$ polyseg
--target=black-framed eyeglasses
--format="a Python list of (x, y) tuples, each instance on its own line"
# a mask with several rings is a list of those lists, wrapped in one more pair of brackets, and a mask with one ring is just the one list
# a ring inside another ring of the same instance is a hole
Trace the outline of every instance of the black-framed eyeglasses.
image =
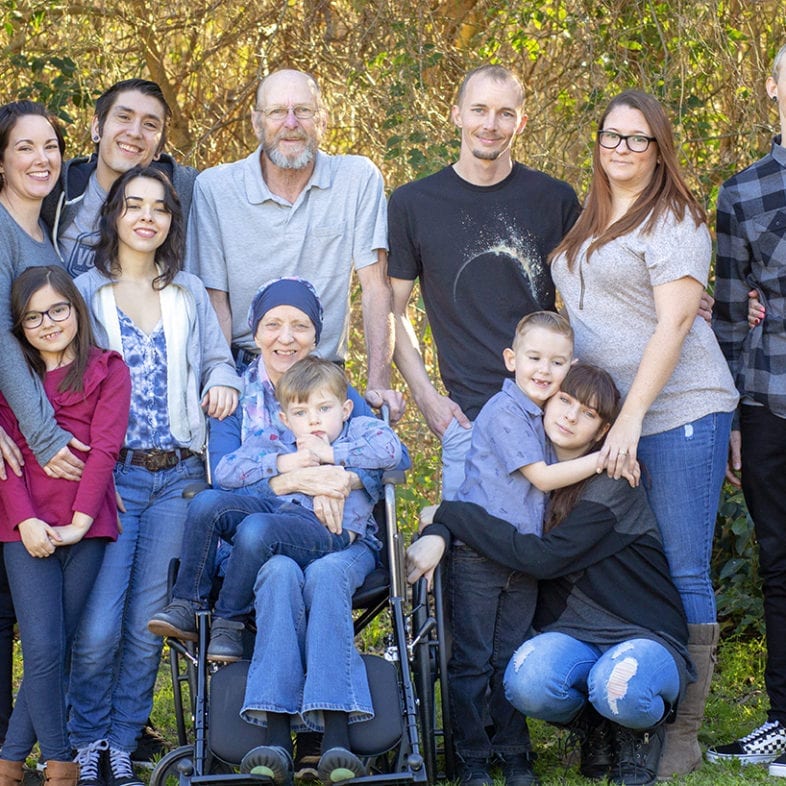
[(281, 122), (285, 120), (291, 111), (297, 120), (312, 120), (319, 110), (313, 107), (305, 105), (296, 105), (294, 106), (274, 106), (266, 108), (256, 108), (255, 111), (262, 113), (266, 118), (276, 122)]
[(22, 317), (21, 324), (24, 329), (34, 329), (39, 327), (43, 324), (44, 316), (48, 316), (51, 321), (56, 322), (62, 322), (68, 319), (71, 313), (72, 306), (70, 302), (64, 301), (53, 304), (49, 309), (42, 311), (28, 311)]
[(624, 135), (611, 131), (599, 131), (597, 136), (600, 146), (606, 149), (616, 149), (622, 141), (625, 141), (628, 148), (631, 152), (638, 153), (646, 152), (651, 142), (657, 141), (655, 137), (651, 137), (639, 134)]

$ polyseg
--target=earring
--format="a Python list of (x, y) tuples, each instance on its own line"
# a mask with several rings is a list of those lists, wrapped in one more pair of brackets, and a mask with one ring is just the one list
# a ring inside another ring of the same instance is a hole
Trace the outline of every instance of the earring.
[(97, 135), (93, 135), (92, 137), (92, 141), (95, 143), (97, 143), (100, 141), (100, 137)]

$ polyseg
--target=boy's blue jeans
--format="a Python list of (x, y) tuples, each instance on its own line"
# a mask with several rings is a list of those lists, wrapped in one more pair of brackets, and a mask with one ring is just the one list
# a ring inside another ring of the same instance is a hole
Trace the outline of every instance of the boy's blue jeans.
[[(537, 582), (530, 577), (486, 558), (465, 545), (453, 545), (450, 556), (448, 585), (451, 629), (453, 637), (452, 650), (448, 666), (448, 682), (457, 754), (462, 758), (486, 759), (493, 753), (518, 754), (530, 751), (529, 733), (525, 717), (514, 708), (504, 695), (503, 676), (510, 657), (529, 632), (537, 596)], [(492, 723), (495, 732), (490, 739), (486, 729)]]
[(559, 724), (566, 724), (572, 721), (588, 700), (603, 717), (625, 727), (635, 729), (647, 729), (656, 725), (664, 715), (668, 705), (673, 706), (679, 694), (679, 673), (671, 653), (662, 644), (650, 639), (631, 639), (605, 649), (559, 632), (547, 632), (536, 636), (522, 644), (512, 657), (505, 673), (505, 693), (511, 703), (526, 715)]
[(250, 613), (253, 602), (253, 590), (258, 570), (271, 556), (278, 554), (292, 558), (301, 569), (320, 556), (347, 548), (351, 537), (346, 530), (339, 535), (332, 534), (316, 517), (313, 512), (295, 503), (281, 503), (274, 499), (217, 490), (206, 490), (198, 495), (190, 505), (187, 526), (183, 541), (180, 570), (173, 592), (173, 597), (187, 599), (201, 607), (205, 605), (209, 596), (215, 571), (216, 553), (219, 538), (231, 543), (233, 547), (226, 565), (226, 575), (215, 606), (215, 616), (228, 619), (243, 619)]

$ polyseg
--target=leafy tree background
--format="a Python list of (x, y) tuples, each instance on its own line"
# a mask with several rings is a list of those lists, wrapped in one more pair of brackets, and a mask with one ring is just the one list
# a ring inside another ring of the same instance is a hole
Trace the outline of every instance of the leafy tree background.
[[(183, 161), (202, 168), (245, 156), (255, 145), (248, 116), (259, 76), (284, 65), (312, 72), (320, 82), (331, 115), (326, 150), (367, 154), (381, 166), (389, 188), (438, 169), (456, 157), (458, 139), (447, 118), (458, 81), (467, 69), (491, 60), (507, 65), (524, 78), (529, 126), (516, 146), (516, 158), (570, 182), (583, 195), (588, 181), (591, 137), (602, 107), (612, 95), (628, 87), (642, 87), (663, 101), (673, 120), (681, 156), (690, 184), (712, 210), (720, 182), (767, 151), (778, 117), (762, 86), (773, 57), (786, 38), (784, 0), (613, 0), (599, 3), (588, 0), (413, 0), (405, 4), (386, 0), (174, 0), (164, 3), (147, 0), (5, 0), (0, 7), (3, 55), (0, 68), (3, 101), (25, 96), (45, 102), (66, 121), (70, 156), (90, 151), (89, 125), (94, 97), (116, 80), (139, 75), (159, 81), (174, 111), (168, 148)], [(727, 628), (758, 631), (761, 620), (752, 532), (740, 495), (726, 489), (721, 513), (715, 559), (720, 608)], [(417, 462), (404, 498), (403, 513), (410, 521), (418, 503), (438, 498), (437, 446), (412, 408), (401, 430)], [(417, 324), (428, 365), (436, 375), (429, 331), (420, 309)], [(362, 338), (354, 335), (351, 370), (362, 377)]]

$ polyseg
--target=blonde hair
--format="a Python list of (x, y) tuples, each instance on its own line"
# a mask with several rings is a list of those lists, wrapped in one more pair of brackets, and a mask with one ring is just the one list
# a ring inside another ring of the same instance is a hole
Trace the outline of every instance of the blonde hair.
[(512, 344), (513, 349), (516, 349), (528, 331), (536, 327), (540, 327), (563, 336), (574, 343), (574, 334), (571, 326), (568, 320), (563, 316), (555, 312), (547, 311), (537, 311), (524, 316), (517, 325)]

